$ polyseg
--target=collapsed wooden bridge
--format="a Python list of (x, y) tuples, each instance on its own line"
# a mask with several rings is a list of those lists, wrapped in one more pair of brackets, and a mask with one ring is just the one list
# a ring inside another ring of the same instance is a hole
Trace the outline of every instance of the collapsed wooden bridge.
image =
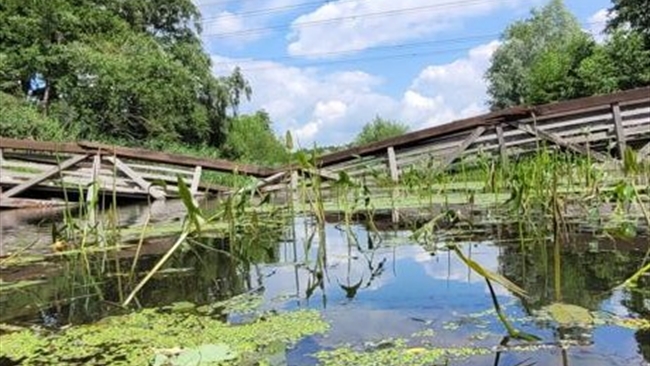
[[(627, 148), (635, 150), (638, 160), (650, 159), (650, 86), (621, 92), (532, 107), (515, 107), (413, 132), (367, 145), (355, 147), (322, 156), (317, 161), (318, 171), (323, 177), (336, 179), (339, 172), (344, 171), (352, 178), (370, 177), (369, 173), (385, 172), (395, 182), (399, 182), (400, 176), (406, 169), (415, 168), (442, 170), (449, 169), (459, 162), (469, 163), (480, 158), (496, 158), (506, 165), (511, 158), (539, 151), (540, 147), (565, 150), (590, 157), (594, 162), (619, 164)], [(275, 170), (273, 177), (276, 184), (269, 184), (267, 189), (272, 190), (281, 188), (282, 170)]]
[[(91, 143), (58, 143), (0, 138), (0, 208), (49, 204), (53, 201), (28, 199), (20, 195), (27, 192), (59, 193), (66, 190), (82, 191), (89, 195), (98, 190), (104, 193), (110, 192), (122, 197), (163, 199), (177, 195), (177, 176), (181, 177), (196, 196), (211, 191), (231, 191), (229, 187), (205, 185), (201, 183), (202, 172), (207, 171), (246, 175), (259, 179), (254, 187), (262, 190), (273, 191), (295, 183), (300, 172), (309, 175), (317, 174), (327, 179), (337, 179), (339, 172), (344, 171), (355, 180), (372, 172), (383, 171), (395, 182), (399, 182), (400, 175), (411, 167), (440, 170), (448, 169), (461, 161), (465, 162), (486, 157), (499, 159), (505, 165), (513, 157), (538, 151), (540, 147), (565, 150), (588, 156), (595, 161), (617, 164), (628, 148), (635, 150), (638, 160), (647, 160), (650, 156), (650, 87), (532, 107), (516, 107), (421, 130), (386, 140), (321, 156), (313, 168), (290, 166), (274, 169), (214, 159), (207, 159)], [(165, 190), (156, 182), (166, 182)]]
[(64, 204), (64, 200), (36, 199), (32, 197), (25, 197), (25, 193), (32, 195), (56, 196), (84, 194), (90, 198), (96, 193), (114, 195), (120, 198), (144, 199), (149, 198), (158, 200), (178, 195), (177, 178), (181, 178), (195, 196), (201, 195), (211, 191), (219, 192), (231, 189), (223, 186), (203, 184), (201, 178), (203, 173), (207, 171), (262, 177), (270, 174), (270, 170), (256, 166), (236, 163), (225, 160), (199, 158), (140, 149), (127, 148), (87, 142), (69, 143), (60, 143), (0, 138), (0, 208), (10, 208)]

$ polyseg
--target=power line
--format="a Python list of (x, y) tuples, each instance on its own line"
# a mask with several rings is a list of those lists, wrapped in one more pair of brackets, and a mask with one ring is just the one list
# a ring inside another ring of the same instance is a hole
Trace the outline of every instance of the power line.
[[(363, 62), (370, 62), (427, 56), (437, 54), (445, 54), (470, 51), (473, 47), (460, 47), (462, 48), (444, 49), (405, 53), (392, 54), (376, 56), (365, 56), (353, 58), (348, 58), (340, 60), (333, 60), (306, 62), (289, 65), (271, 65), (255, 67), (246, 67), (243, 71), (254, 71), (288, 67), (304, 67), (330, 65)], [(461, 41), (475, 39), (480, 37), (491, 38), (489, 34), (475, 36), (434, 41), (403, 44), (390, 46), (376, 47), (373, 49), (394, 49), (406, 46), (432, 44), (444, 42)], [(275, 61), (279, 59), (290, 59), (301, 60), (294, 57), (287, 56), (285, 57), (278, 57), (274, 59), (256, 60), (249, 60), (215, 63), (214, 66), (233, 67), (248, 63), (257, 63), (271, 61)], [(600, 21), (596, 22), (590, 22), (582, 24), (585, 26), (605, 23), (605, 21)], [(337, 52), (329, 53), (315, 53), (311, 55), (336, 54)], [(595, 32), (588, 31), (591, 35)], [(363, 50), (372, 50), (370, 49), (360, 49)], [(495, 37), (499, 34), (493, 34)]]
[[(288, 11), (300, 8), (308, 7), (316, 5), (324, 5), (330, 3), (329, 1), (318, 0), (320, 1), (313, 1), (295, 4), (276, 7), (266, 8), (242, 12), (216, 15), (218, 16), (204, 18), (200, 20), (200, 23), (207, 23), (224, 18), (235, 17), (239, 17), (243, 18), (248, 17), (253, 17)], [(360, 2), (366, 0), (338, 0), (337, 4), (352, 2)]]
[[(301, 58), (308, 58), (326, 56), (335, 56), (349, 54), (364, 51), (371, 51), (382, 50), (399, 49), (430, 45), (449, 43), (460, 43), (479, 40), (492, 39), (499, 36), (501, 33), (494, 33), (490, 34), (478, 35), (464, 37), (417, 42), (382, 46), (359, 48), (340, 51), (322, 52), (309, 53), (300, 55)], [(296, 59), (298, 58), (294, 56), (277, 56), (279, 57), (266, 58), (265, 61), (278, 61)], [(259, 61), (251, 60), (242, 60), (237, 63), (254, 63)], [(220, 62), (213, 65), (231, 64), (234, 62)]]
[(460, 1), (453, 1), (445, 3), (407, 8), (355, 15), (331, 18), (322, 20), (306, 21), (295, 24), (291, 23), (285, 24), (280, 24), (269, 26), (222, 33), (202, 34), (202, 37), (219, 38), (225, 38), (234, 36), (247, 35), (292, 27), (297, 28), (318, 25), (329, 24), (347, 20), (354, 20), (403, 14), (414, 12), (425, 11), (442, 8), (450, 8), (472, 4), (491, 2), (497, 2), (502, 0), (462, 0)]

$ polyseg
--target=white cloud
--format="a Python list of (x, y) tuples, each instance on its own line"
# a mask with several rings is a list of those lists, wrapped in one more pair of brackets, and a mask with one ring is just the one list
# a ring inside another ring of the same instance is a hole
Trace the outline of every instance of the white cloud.
[(311, 13), (298, 17), (292, 24), (292, 32), (289, 37), (291, 41), (288, 50), (291, 55), (304, 56), (314, 53), (337, 52), (360, 49), (386, 44), (394, 44), (401, 41), (417, 38), (461, 25), (461, 20), (486, 14), (499, 9), (516, 6), (522, 0), (473, 1), (460, 3), (447, 0), (407, 0), (399, 1), (387, 0), (359, 1), (340, 0), (328, 2)]
[(605, 41), (607, 36), (604, 32), (607, 22), (610, 18), (610, 12), (605, 8), (599, 10), (588, 18), (588, 22), (589, 26), (588, 30), (594, 37), (597, 42), (601, 43)]
[(447, 64), (427, 66), (413, 82), (410, 88), (403, 94), (401, 118), (405, 120), (413, 121), (419, 127), (426, 127), (444, 123), (482, 113), (486, 110), (486, 83), (483, 76), (490, 63), (491, 54), (499, 47), (499, 41), (493, 41), (487, 44), (476, 47), (470, 50), (467, 56)]
[(316, 69), (287, 66), (275, 62), (250, 60), (233, 60), (217, 56), (213, 57), (216, 74), (226, 74), (238, 62), (245, 76), (250, 81), (253, 91), (252, 101), (243, 107), (244, 112), (263, 108), (271, 115), (277, 133), (281, 135), (290, 130), (300, 146), (311, 146), (315, 140), (319, 145), (342, 144), (351, 141), (364, 124), (377, 115), (402, 121), (415, 129), (453, 121), (457, 119), (479, 114), (485, 111), (486, 85), (483, 76), (493, 52), (500, 44), (496, 41), (470, 49), (466, 56), (447, 64), (429, 66), (423, 69), (399, 99), (380, 93), (377, 89), (382, 86), (383, 79), (365, 72), (354, 70), (327, 73)]

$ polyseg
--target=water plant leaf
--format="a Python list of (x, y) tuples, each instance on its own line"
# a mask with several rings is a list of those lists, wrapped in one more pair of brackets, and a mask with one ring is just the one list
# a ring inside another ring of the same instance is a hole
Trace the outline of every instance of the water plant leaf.
[(474, 271), (483, 277), (489, 280), (500, 284), (510, 291), (522, 297), (527, 297), (526, 291), (521, 288), (509, 280), (505, 277), (497, 273), (495, 273), (485, 268), (478, 263), (471, 259), (466, 257), (460, 250), (457, 245), (450, 245), (450, 248), (453, 249), (460, 259), (469, 267)]
[(594, 318), (589, 310), (579, 306), (570, 304), (556, 302), (542, 309), (545, 312), (555, 321), (562, 326), (587, 326), (593, 324)]
[(187, 186), (185, 182), (179, 174), (177, 180), (179, 195), (187, 211), (187, 219), (197, 232), (201, 232), (201, 225), (204, 221), (202, 213), (195, 201), (190, 190)]

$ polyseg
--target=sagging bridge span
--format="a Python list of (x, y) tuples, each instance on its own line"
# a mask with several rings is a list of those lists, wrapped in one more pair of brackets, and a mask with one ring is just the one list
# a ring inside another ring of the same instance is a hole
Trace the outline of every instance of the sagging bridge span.
[[(393, 181), (398, 182), (402, 171), (412, 166), (421, 165), (440, 170), (448, 168), (461, 159), (470, 159), (476, 156), (491, 156), (506, 164), (511, 157), (535, 152), (542, 141), (548, 146), (590, 156), (593, 160), (604, 163), (619, 161), (627, 148), (635, 149), (637, 158), (642, 160), (650, 158), (650, 87), (532, 107), (515, 107), (409, 133), (382, 141), (339, 151), (319, 157), (315, 170), (306, 173), (318, 174), (327, 179), (336, 179), (341, 170), (353, 178), (361, 177), (371, 169), (387, 171)], [(110, 192), (121, 198), (141, 198), (161, 199), (178, 195), (177, 177), (181, 177), (195, 196), (211, 192), (231, 192), (231, 187), (203, 184), (201, 178), (203, 172), (209, 171), (250, 176), (258, 179), (256, 185), (261, 190), (271, 190), (285, 187), (302, 167), (288, 166), (275, 169), (223, 160), (201, 158), (86, 142), (62, 143), (21, 140), (0, 137), (0, 208), (13, 208), (62, 204), (47, 197), (53, 195), (60, 195), (67, 190), (88, 195), (98, 190), (104, 193)]]

